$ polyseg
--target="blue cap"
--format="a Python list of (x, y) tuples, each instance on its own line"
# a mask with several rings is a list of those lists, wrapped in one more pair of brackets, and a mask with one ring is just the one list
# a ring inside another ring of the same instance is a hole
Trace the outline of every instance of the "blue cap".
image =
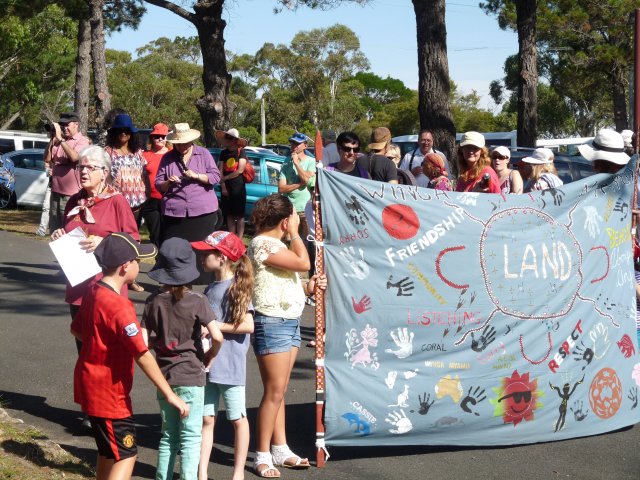
[(301, 143), (308, 142), (309, 138), (304, 134), (299, 132), (295, 132), (294, 135), (289, 138), (288, 141), (292, 141), (297, 143)]

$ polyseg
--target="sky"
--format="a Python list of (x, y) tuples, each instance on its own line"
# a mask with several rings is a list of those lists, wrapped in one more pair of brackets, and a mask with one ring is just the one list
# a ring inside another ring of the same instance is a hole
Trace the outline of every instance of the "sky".
[[(276, 0), (226, 0), (224, 18), (227, 24), (225, 32), (226, 49), (238, 54), (253, 54), (266, 42), (288, 45), (298, 31), (330, 27), (338, 22), (351, 28), (360, 38), (361, 50), (369, 60), (372, 72), (382, 77), (390, 76), (402, 80), (408, 88), (418, 89), (418, 75), (415, 17), (411, 0), (372, 0), (367, 6), (345, 5), (326, 11), (301, 8), (294, 12), (285, 10), (278, 14), (272, 13)], [(504, 59), (518, 51), (516, 32), (499, 30), (495, 17), (485, 15), (478, 6), (479, 0), (446, 1), (447, 44), (450, 76), (463, 94), (474, 90), (482, 97), (481, 106), (491, 109), (497, 108), (488, 95), (490, 81), (503, 77)], [(191, 23), (164, 9), (146, 3), (147, 12), (137, 30), (126, 29), (107, 38), (107, 48), (132, 52), (159, 37), (196, 36), (197, 32)], [(173, 3), (192, 4), (179, 1)]]

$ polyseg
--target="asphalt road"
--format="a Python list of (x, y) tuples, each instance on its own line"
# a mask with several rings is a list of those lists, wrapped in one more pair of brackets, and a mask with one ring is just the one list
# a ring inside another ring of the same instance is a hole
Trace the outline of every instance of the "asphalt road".
[[(53, 256), (46, 244), (35, 239), (0, 231), (0, 396), (9, 413), (35, 426), (68, 451), (92, 463), (95, 458), (95, 443), (79, 427), (79, 409), (73, 402), (72, 374), (76, 358), (74, 342), (68, 331), (70, 321), (67, 305), (63, 302), (64, 280), (58, 274)], [(442, 479), (558, 479), (640, 479), (640, 427), (598, 436), (559, 442), (499, 448), (422, 447), (330, 448), (331, 458), (323, 470), (313, 467), (306, 471), (283, 470), (282, 479), (396, 479), (419, 478)], [(311, 348), (303, 347), (293, 373), (287, 403), (289, 443), (295, 451), (314, 460), (315, 423), (314, 370)], [(160, 421), (154, 388), (138, 370), (132, 394), (138, 430), (140, 453), (133, 478), (154, 478)], [(231, 478), (233, 458), (233, 430), (223, 414), (216, 430), (215, 447), (209, 470), (210, 478)], [(247, 404), (252, 431), (261, 394), (261, 385), (255, 359), (250, 349), (248, 357)], [(312, 311), (306, 311), (303, 320), (303, 343), (313, 338)], [(145, 293), (131, 295), (140, 314)], [(150, 290), (155, 284), (142, 273), (139, 282)], [(248, 467), (246, 478), (256, 478)]]

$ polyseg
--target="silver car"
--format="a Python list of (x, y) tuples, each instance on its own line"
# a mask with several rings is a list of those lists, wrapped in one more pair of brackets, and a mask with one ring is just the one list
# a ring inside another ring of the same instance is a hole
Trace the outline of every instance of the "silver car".
[(24, 206), (40, 208), (43, 203), (49, 180), (48, 176), (45, 170), (44, 159), (45, 149), (39, 149), (27, 149), (10, 152), (2, 155), (2, 163), (5, 159), (9, 159), (14, 165), (14, 170), (15, 184), (13, 197), (5, 207)]

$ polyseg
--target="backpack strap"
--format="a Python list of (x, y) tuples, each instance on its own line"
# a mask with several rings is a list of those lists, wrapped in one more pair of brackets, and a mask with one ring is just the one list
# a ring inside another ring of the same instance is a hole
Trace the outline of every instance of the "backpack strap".
[(415, 149), (414, 150), (411, 157), (409, 165), (409, 169), (407, 170), (411, 171), (412, 169), (412, 165), (417, 151), (419, 147)]

